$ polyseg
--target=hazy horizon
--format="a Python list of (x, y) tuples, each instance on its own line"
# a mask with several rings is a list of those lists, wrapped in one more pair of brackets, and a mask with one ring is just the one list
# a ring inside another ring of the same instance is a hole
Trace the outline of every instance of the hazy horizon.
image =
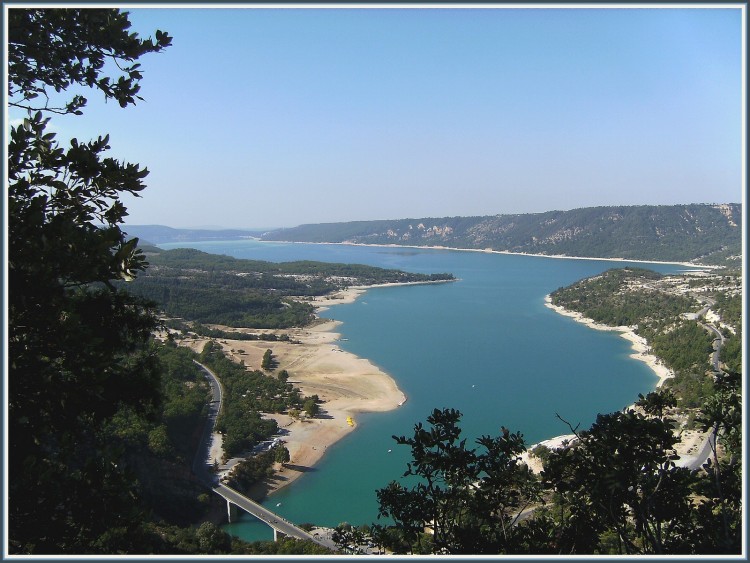
[[(129, 8), (132, 30), (147, 38), (160, 28), (173, 36), (173, 45), (163, 53), (144, 56), (141, 103), (124, 110), (85, 90), (89, 103), (82, 116), (52, 116), (51, 125), (63, 147), (74, 137), (86, 139), (110, 133), (110, 156), (147, 167), (151, 172), (141, 198), (126, 198), (127, 224), (162, 224), (184, 229), (192, 225), (223, 225), (236, 229), (258, 224), (284, 226), (400, 218), (501, 215), (615, 205), (672, 205), (698, 201), (733, 203), (744, 199), (742, 7), (704, 5), (654, 8), (648, 4), (611, 7), (594, 5), (584, 7), (428, 6), (312, 7), (186, 6)], [(8, 114), (12, 123), (24, 116), (14, 109)]]
[[(189, 225), (179, 226), (163, 223), (138, 223), (131, 221), (126, 221), (125, 226), (162, 226), (176, 229), (197, 230), (236, 230), (259, 231), (270, 231), (279, 229), (292, 228), (304, 225), (309, 225), (329, 223), (345, 223), (363, 221), (393, 221), (425, 219), (437, 219), (455, 217), (470, 217), (466, 216), (448, 214), (440, 216), (421, 216), (378, 218), (367, 220), (352, 220), (309, 222), (305, 222), (293, 225), (267, 226), (263, 227), (235, 225)], [(665, 206), (696, 205), (711, 205), (733, 204), (742, 205), (743, 201), (724, 201), (720, 202), (694, 202), (686, 203), (664, 204)], [(545, 211), (526, 213), (522, 212), (510, 214), (510, 215), (523, 214), (541, 214), (549, 212), (562, 211), (562, 212), (571, 211), (583, 208), (574, 208), (570, 209), (550, 209)], [(647, 204), (631, 204), (627, 206), (649, 205)], [(505, 215), (489, 213), (485, 216)]]

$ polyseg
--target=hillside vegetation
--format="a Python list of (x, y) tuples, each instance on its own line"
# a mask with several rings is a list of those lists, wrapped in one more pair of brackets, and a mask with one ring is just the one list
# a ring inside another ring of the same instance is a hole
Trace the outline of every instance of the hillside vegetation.
[(741, 371), (741, 312), (737, 310), (742, 280), (737, 276), (723, 276), (715, 274), (668, 276), (640, 268), (610, 269), (600, 275), (585, 279), (555, 291), (550, 295), (552, 303), (577, 312), (599, 323), (611, 326), (631, 326), (638, 335), (646, 339), (654, 354), (675, 372), (675, 377), (666, 381), (665, 386), (675, 392), (682, 407), (698, 407), (712, 391), (713, 379), (705, 376), (713, 370), (709, 362), (715, 334), (704, 327), (708, 321), (698, 316), (708, 317), (703, 306), (716, 310), (716, 327), (722, 331), (724, 339), (721, 360), (729, 371)]
[(194, 249), (177, 249), (166, 251), (153, 247), (145, 248), (150, 267), (135, 280), (126, 284), (129, 292), (153, 301), (169, 316), (181, 318), (203, 324), (219, 324), (232, 327), (247, 327), (272, 329), (306, 325), (314, 319), (314, 307), (301, 299), (324, 295), (348, 286), (453, 280), (452, 274), (419, 274), (355, 264), (334, 264), (306, 261), (282, 263), (239, 259), (223, 255), (210, 254)]
[(367, 221), (306, 225), (264, 233), (262, 240), (279, 241), (440, 246), (540, 254), (670, 261), (695, 261), (739, 267), (741, 250), (741, 204), (598, 207), (530, 214)]
[[(392, 436), (398, 446), (410, 447), (411, 457), (401, 478), (376, 491), (380, 514), (393, 520), (355, 527), (345, 523), (336, 528), (333, 538), (343, 550), (357, 553), (362, 545), (373, 545), (397, 554), (502, 555), (712, 555), (741, 553), (743, 536), (742, 463), (742, 434), (741, 277), (732, 275), (698, 272), (669, 276), (638, 268), (612, 269), (551, 293), (552, 302), (609, 326), (628, 325), (648, 342), (651, 352), (675, 372), (675, 376), (628, 408), (599, 416), (588, 430), (569, 424), (571, 434), (555, 448), (540, 445), (527, 453), (541, 462), (541, 472), (535, 474), (519, 456), (528, 450), (523, 435), (501, 426), (498, 436), (484, 435), (472, 441), (462, 435), (460, 410), (435, 408), (424, 423), (416, 422), (413, 435)], [(682, 440), (695, 431), (711, 438), (707, 461), (702, 455), (694, 463)], [(711, 352), (722, 341), (720, 361)]]

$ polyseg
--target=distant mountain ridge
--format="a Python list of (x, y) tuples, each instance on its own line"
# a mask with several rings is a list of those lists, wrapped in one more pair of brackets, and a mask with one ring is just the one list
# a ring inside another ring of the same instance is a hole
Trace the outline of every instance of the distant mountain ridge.
[(131, 238), (136, 237), (145, 242), (156, 244), (175, 242), (192, 242), (210, 240), (229, 240), (247, 238), (259, 238), (265, 231), (256, 231), (236, 229), (179, 229), (161, 225), (126, 225), (123, 229)]
[(741, 266), (742, 204), (723, 204), (697, 204), (662, 206), (608, 206), (530, 214), (515, 214), (473, 217), (455, 217), (364, 221), (302, 225), (298, 227), (274, 230), (261, 235), (261, 240), (273, 241), (408, 245), (413, 246), (439, 246), (550, 255), (687, 262)]

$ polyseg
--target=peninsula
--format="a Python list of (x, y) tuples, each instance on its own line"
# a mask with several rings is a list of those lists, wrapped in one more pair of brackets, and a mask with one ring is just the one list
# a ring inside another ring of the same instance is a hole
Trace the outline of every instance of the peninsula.
[[(369, 361), (344, 350), (337, 345), (341, 335), (335, 331), (340, 322), (320, 319), (308, 327), (270, 331), (265, 334), (288, 335), (288, 339), (272, 341), (224, 339), (217, 339), (225, 353), (235, 361), (248, 366), (260, 366), (266, 350), (271, 350), (279, 371), (286, 370), (290, 375), (288, 380), (306, 396), (316, 395), (321, 401), (320, 416), (313, 417), (297, 416), (288, 412), (266, 413), (264, 417), (274, 420), (280, 429), (279, 436), (290, 453), (290, 462), (279, 467), (274, 476), (256, 484), (250, 492), (259, 499), (290, 483), (301, 476), (321, 459), (329, 447), (356, 428), (357, 414), (363, 412), (381, 412), (399, 408), (407, 399), (393, 378)], [(319, 311), (331, 305), (353, 302), (366, 288), (359, 285), (315, 300)], [(194, 335), (180, 340), (182, 344), (199, 353), (210, 339)], [(224, 457), (221, 434), (214, 434), (210, 457), (219, 460)], [(227, 460), (219, 466), (220, 475), (225, 477), (242, 457)], [(211, 328), (228, 329), (218, 325)], [(238, 332), (251, 332), (249, 328)]]
[[(257, 479), (247, 492), (259, 499), (298, 478), (324, 455), (330, 446), (356, 428), (358, 413), (387, 411), (402, 405), (407, 399), (390, 375), (368, 361), (342, 349), (338, 344), (341, 335), (335, 331), (340, 322), (318, 318), (319, 312), (333, 305), (352, 302), (369, 288), (454, 281), (451, 273), (419, 274), (355, 264), (318, 263), (309, 261), (281, 263), (237, 259), (186, 248), (165, 251), (157, 247), (145, 247), (150, 266), (146, 273), (127, 285), (129, 292), (157, 301), (164, 315), (165, 337), (201, 355), (208, 348), (231, 360), (235, 369), (218, 378), (229, 391), (223, 395), (226, 404), (218, 418), (221, 429), (214, 432), (209, 459), (215, 461), (214, 468), (223, 478), (232, 479), (242, 461), (255, 457), (262, 439), (276, 438), (287, 450), (290, 458), (266, 479)], [(254, 402), (250, 397), (263, 385), (273, 389)]]

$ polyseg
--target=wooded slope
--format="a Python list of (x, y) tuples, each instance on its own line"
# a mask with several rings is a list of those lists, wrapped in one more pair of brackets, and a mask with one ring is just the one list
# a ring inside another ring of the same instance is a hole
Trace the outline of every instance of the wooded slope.
[(691, 205), (597, 207), (529, 214), (366, 221), (306, 225), (264, 233), (261, 239), (281, 241), (441, 246), (552, 255), (584, 256), (641, 260), (692, 261), (740, 266), (742, 211), (740, 204), (689, 204)]

